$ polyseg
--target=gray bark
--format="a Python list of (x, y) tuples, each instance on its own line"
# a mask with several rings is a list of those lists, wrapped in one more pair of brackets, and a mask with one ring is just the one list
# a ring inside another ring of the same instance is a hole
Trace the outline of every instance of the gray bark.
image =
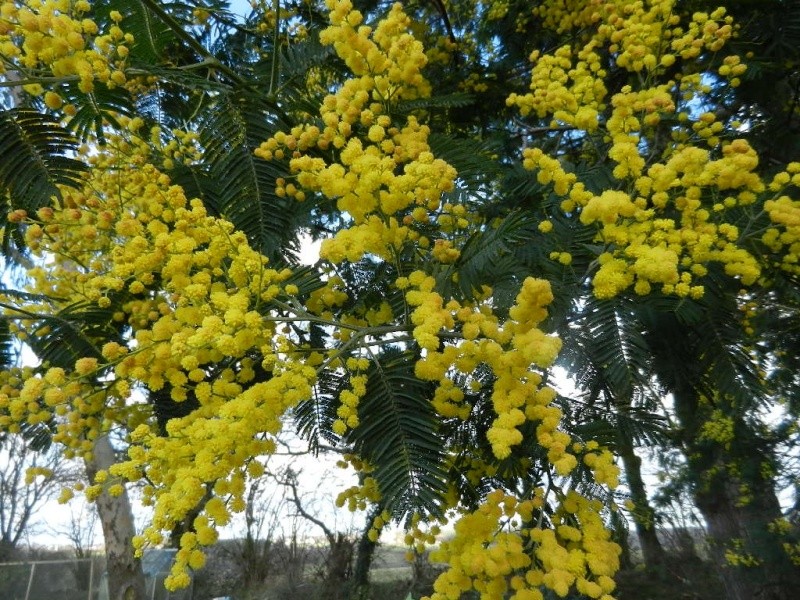
[(665, 552), (657, 536), (656, 525), (656, 514), (648, 499), (645, 485), (641, 472), (641, 459), (635, 453), (633, 446), (627, 443), (620, 443), (618, 450), (622, 460), (626, 479), (631, 495), (631, 499), (635, 506), (634, 523), (642, 551), (644, 561), (646, 566), (652, 568), (663, 564), (665, 560)]
[[(796, 535), (781, 537), (772, 531), (772, 524), (783, 516), (775, 491), (775, 481), (764, 466), (772, 462), (771, 449), (760, 442), (757, 433), (743, 419), (736, 422), (736, 440), (727, 446), (703, 439), (700, 433), (705, 418), (696, 391), (687, 388), (675, 389), (676, 411), (683, 427), (683, 449), (693, 486), (694, 500), (708, 527), (708, 542), (724, 587), (726, 600), (794, 600), (800, 587), (800, 567), (792, 563), (783, 546), (784, 542), (797, 543)], [(753, 564), (731, 563), (726, 556), (727, 550), (744, 557), (751, 556), (758, 561)]]
[[(109, 600), (145, 600), (145, 581), (140, 560), (135, 557), (132, 541), (135, 531), (133, 516), (127, 492), (123, 492), (120, 496), (113, 497), (104, 491), (96, 500), (97, 509), (104, 535), (108, 577)], [(93, 482), (98, 471), (106, 470), (116, 462), (114, 450), (107, 436), (101, 436), (95, 442), (92, 459), (86, 461), (86, 469), (89, 481)]]
[[(769, 482), (761, 482), (760, 486), (752, 488), (752, 497), (746, 504), (742, 504), (739, 482), (729, 476), (716, 478), (714, 485), (700, 486), (695, 492), (695, 501), (708, 526), (710, 547), (719, 568), (719, 575), (725, 588), (725, 599), (730, 600), (793, 600), (800, 586), (800, 567), (792, 563), (782, 546), (783, 540), (770, 531), (770, 524), (781, 517), (781, 510), (776, 496)], [(732, 549), (734, 539), (740, 541), (741, 549), (733, 552), (756, 557), (759, 562), (753, 565), (731, 565), (725, 556), (726, 550)]]

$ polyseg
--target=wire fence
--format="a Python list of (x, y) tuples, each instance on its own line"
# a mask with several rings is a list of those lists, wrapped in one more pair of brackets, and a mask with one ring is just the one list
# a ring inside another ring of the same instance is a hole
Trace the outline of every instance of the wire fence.
[[(71, 559), (0, 563), (0, 600), (108, 600), (107, 576), (104, 559), (100, 557), (82, 559)], [(164, 579), (169, 574), (167, 570), (153, 570), (146, 568), (150, 560), (144, 560), (146, 600), (191, 600), (193, 595), (193, 582), (187, 589), (170, 592), (164, 587)]]
[(104, 560), (97, 558), (86, 559), (30, 561), (30, 562), (0, 563), (0, 597), (4, 600), (73, 600), (101, 600), (102, 576), (104, 569)]

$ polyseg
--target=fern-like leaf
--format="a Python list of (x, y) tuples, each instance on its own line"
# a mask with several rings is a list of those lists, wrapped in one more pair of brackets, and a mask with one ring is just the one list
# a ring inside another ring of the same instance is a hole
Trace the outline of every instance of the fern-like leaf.
[(274, 259), (286, 255), (286, 250), (298, 251), (296, 232), (309, 208), (291, 198), (278, 196), (275, 192), (277, 179), (284, 174), (278, 165), (255, 156), (254, 149), (275, 131), (274, 120), (261, 107), (249, 102), (246, 97), (223, 97), (219, 98), (216, 105), (209, 110), (200, 125), (200, 141), (204, 148), (204, 167), (213, 186), (206, 189), (203, 198), (217, 212), (233, 222), (236, 227), (247, 235), (251, 244), (267, 256)]
[(387, 508), (399, 519), (414, 511), (439, 514), (441, 499), (446, 491), (446, 476), (442, 443), (437, 433), (436, 422), (429, 400), (429, 385), (414, 376), (414, 356), (410, 352), (390, 351), (374, 359), (368, 373), (367, 391), (359, 406), (360, 425), (347, 435), (346, 441), (376, 469), (371, 474), (377, 481)]
[(562, 360), (566, 367), (577, 375), (581, 384), (595, 398), (605, 393), (612, 402), (629, 405), (636, 390), (646, 387), (649, 380), (650, 370), (648, 362), (649, 350), (634, 312), (624, 301), (603, 301), (591, 297), (585, 300), (579, 319), (562, 336), (565, 344)]
[(118, 332), (113, 324), (113, 310), (103, 309), (93, 304), (77, 303), (62, 308), (52, 316), (42, 316), (40, 323), (44, 332), (29, 337), (26, 342), (42, 362), (69, 369), (73, 368), (76, 360), (83, 357), (103, 358), (97, 344), (97, 340), (106, 340), (118, 338)]
[(325, 371), (319, 375), (312, 398), (299, 403), (294, 409), (292, 415), (299, 434), (309, 443), (310, 450), (316, 454), (319, 448), (320, 443), (324, 441), (335, 444), (340, 440), (333, 434), (332, 426), (337, 417), (336, 412), (339, 396), (346, 387), (348, 379), (337, 372)]
[(454, 271), (458, 273), (458, 286), (462, 295), (471, 296), (482, 288), (483, 284), (494, 287), (508, 287), (505, 299), (507, 304), (514, 298), (520, 283), (528, 271), (515, 257), (516, 248), (530, 241), (536, 229), (537, 219), (533, 216), (520, 211), (510, 214), (495, 225), (477, 232), (466, 242), (458, 260), (454, 265)]
[(7, 369), (13, 366), (16, 362), (15, 339), (11, 332), (7, 318), (0, 318), (0, 369)]
[(22, 108), (0, 111), (0, 154), (4, 157), (0, 165), (0, 190), (7, 192), (10, 198), (11, 207), (24, 209), (31, 212), (50, 203), (53, 197), (61, 198), (57, 185), (79, 186), (85, 170), (84, 164), (71, 157), (77, 151), (78, 143), (70, 133), (46, 115), (32, 110)]
[(64, 93), (65, 99), (78, 107), (76, 112), (68, 121), (68, 128), (73, 131), (78, 138), (85, 141), (93, 135), (101, 145), (105, 143), (104, 132), (106, 124), (110, 124), (115, 128), (121, 128), (117, 119), (121, 116), (133, 117), (133, 103), (128, 93), (122, 88), (111, 89), (100, 83), (95, 83), (95, 89), (90, 93), (83, 93), (74, 86), (70, 86)]

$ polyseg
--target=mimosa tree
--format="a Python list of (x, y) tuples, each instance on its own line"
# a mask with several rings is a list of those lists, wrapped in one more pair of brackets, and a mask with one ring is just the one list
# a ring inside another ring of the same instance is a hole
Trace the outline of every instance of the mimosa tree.
[[(65, 494), (123, 496), (127, 482), (141, 481), (154, 519), (133, 545), (137, 553), (178, 533), (179, 551), (167, 587), (184, 587), (232, 514), (245, 509), (245, 483), (264, 473), (259, 458), (272, 453), (281, 430), (296, 426), (314, 447), (322, 441), (339, 446), (361, 482), (338, 497), (353, 509), (372, 509), (371, 540), (392, 520), (404, 525), (412, 552), (436, 545), (434, 558), (448, 565), (434, 585), (433, 599), (456, 598), (473, 589), (487, 598), (543, 599), (545, 592), (611, 599), (620, 551), (609, 530), (620, 452), (629, 482), (637, 482), (636, 448), (648, 430), (641, 411), (655, 389), (674, 398), (678, 428), (659, 440), (685, 450), (698, 507), (707, 521), (730, 598), (788, 597), (797, 582), (797, 543), (777, 504), (775, 440), (757, 412), (780, 392), (761, 367), (780, 358), (767, 343), (775, 331), (759, 327), (757, 298), (789, 299), (797, 273), (800, 167), (789, 150), (765, 165), (758, 153), (758, 127), (781, 114), (795, 127), (795, 105), (777, 109), (746, 93), (750, 60), (797, 74), (764, 50), (726, 9), (665, 0), (386, 4), (342, 1), (257, 4), (243, 20), (224, 3), (33, 1), (4, 3), (0, 15), (0, 54), (14, 106), (0, 115), (1, 178), (8, 207), (4, 250), (28, 276), (24, 288), (4, 291), (4, 320), (43, 362), (3, 372), (0, 425), (9, 431), (44, 423), (67, 454), (93, 460), (99, 440), (112, 431), (124, 435), (126, 457)], [(564, 345), (562, 357), (589, 391), (589, 406), (557, 395), (547, 378)], [(322, 239), (319, 261), (304, 267), (296, 254), (307, 237)], [(639, 478), (633, 497), (645, 515), (650, 510)], [(452, 523), (454, 536), (442, 538), (443, 524)]]

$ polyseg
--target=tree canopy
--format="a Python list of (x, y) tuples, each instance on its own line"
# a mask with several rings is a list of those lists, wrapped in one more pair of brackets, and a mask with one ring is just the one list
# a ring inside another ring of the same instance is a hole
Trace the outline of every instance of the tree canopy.
[[(31, 0), (4, 2), (0, 11), (0, 70), (6, 95), (0, 121), (3, 250), (20, 283), (1, 290), (3, 343), (28, 345), (40, 363), (7, 367), (0, 374), (0, 429), (46, 428), (67, 455), (91, 459), (98, 439), (113, 431), (125, 439), (125, 457), (62, 493), (122, 496), (128, 482), (141, 482), (154, 519), (133, 544), (137, 553), (179, 531), (179, 552), (167, 586), (183, 587), (233, 513), (244, 510), (246, 481), (260, 477), (280, 431), (295, 427), (313, 446), (334, 445), (359, 475), (359, 486), (341, 492), (338, 503), (372, 511), (371, 540), (391, 521), (402, 524), (415, 552), (436, 544), (435, 558), (447, 564), (431, 598), (456, 598), (473, 589), (486, 598), (542, 599), (549, 592), (610, 600), (622, 550), (611, 534), (621, 524), (613, 494), (622, 465), (647, 560), (659, 560), (651, 506), (641, 478), (638, 448), (677, 450), (685, 457), (684, 480), (706, 522), (728, 598), (789, 598), (799, 579), (797, 532), (778, 506), (777, 485), (798, 475), (782, 456), (796, 451), (800, 161), (798, 157), (800, 5), (794, 1), (735, 2), (726, 7), (702, 0), (513, 0), (386, 3), (369, 0), (255, 2), (244, 17), (222, 0), (196, 2)], [(550, 385), (554, 365), (564, 366), (580, 392), (568, 399)], [(321, 241), (319, 259), (309, 266), (299, 259), (308, 239)]]

